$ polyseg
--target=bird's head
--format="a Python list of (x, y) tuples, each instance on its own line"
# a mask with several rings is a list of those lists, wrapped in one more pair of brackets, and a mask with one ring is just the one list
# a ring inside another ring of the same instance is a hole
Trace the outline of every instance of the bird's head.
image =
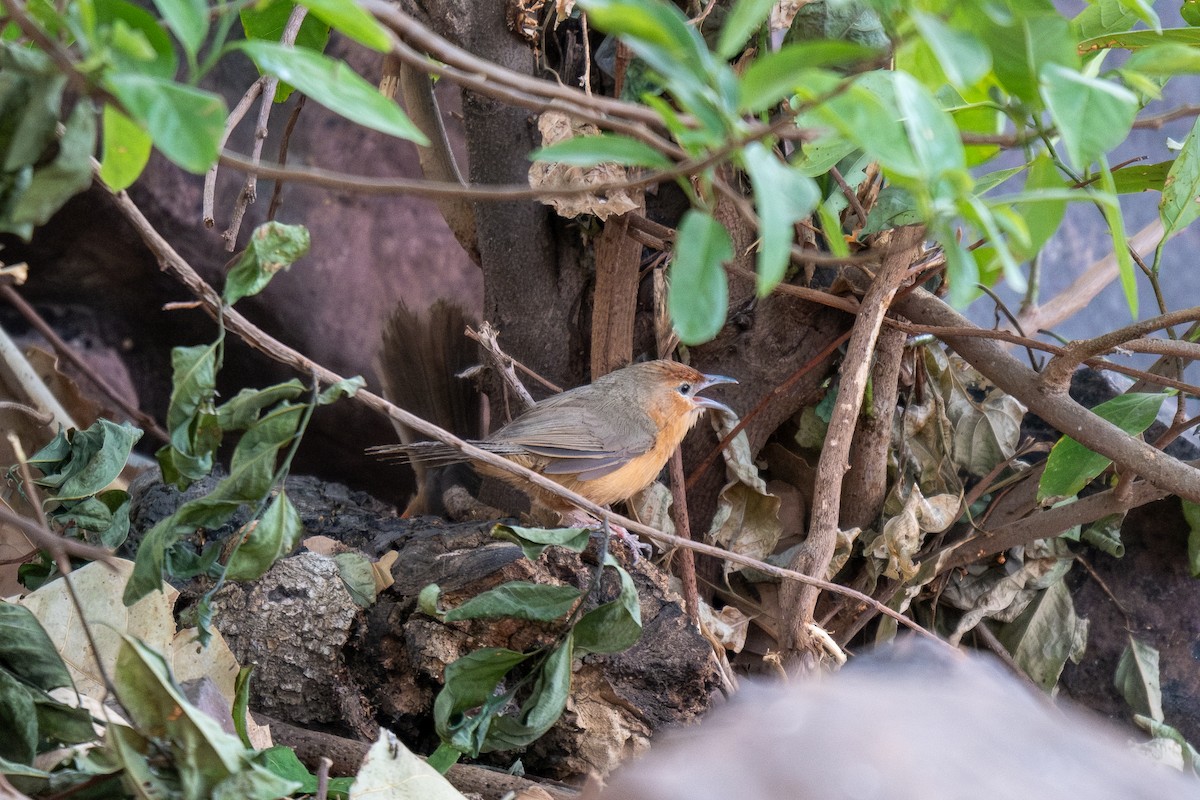
[(653, 398), (651, 404), (661, 413), (667, 414), (682, 424), (684, 432), (692, 427), (706, 409), (714, 409), (735, 414), (727, 405), (699, 393), (717, 384), (736, 384), (737, 380), (725, 376), (705, 374), (680, 363), (668, 361), (656, 361), (645, 365), (654, 369), (651, 383)]

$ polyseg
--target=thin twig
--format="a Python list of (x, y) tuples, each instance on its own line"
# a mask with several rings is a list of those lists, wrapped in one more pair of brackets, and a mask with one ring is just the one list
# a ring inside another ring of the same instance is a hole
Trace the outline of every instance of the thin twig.
[(484, 322), (478, 331), (468, 326), (466, 330), (466, 336), (479, 344), (501, 378), (505, 387), (518, 397), (521, 405), (519, 412), (523, 412), (537, 403), (515, 373), (516, 360), (503, 352), (497, 341), (498, 332), (490, 323)]
[[(257, 201), (257, 173), (253, 170), (247, 173), (242, 189), (239, 193), (232, 212), (229, 228), (222, 234), (227, 252), (234, 252), (244, 216), (250, 204)], [(260, 108), (254, 133), (254, 142), (252, 148), (251, 162), (257, 164), (261, 159), (262, 150), (269, 132), (268, 127), (269, 120), (279, 82), (274, 76), (268, 76), (262, 85)], [(280, 44), (285, 47), (293, 47), (308, 9), (298, 3), (292, 10), (281, 37)]]
[(1053, 357), (1042, 372), (1042, 383), (1049, 391), (1065, 391), (1071, 376), (1080, 363), (1094, 356), (1110, 351), (1128, 341), (1140, 338), (1150, 332), (1178, 324), (1200, 320), (1200, 305), (1141, 321), (1090, 339), (1073, 342), (1065, 348), (1065, 352)]
[[(282, 166), (286, 166), (290, 141), (292, 135), (300, 114), (306, 103), (307, 95), (299, 95), (299, 98), (289, 117), (282, 135), (279, 148), (278, 163)], [(281, 204), (284, 181), (276, 179), (273, 186), (272, 195), (267, 214), (267, 218), (270, 222), (274, 220)]]
[[(671, 457), (669, 464), (670, 483), (672, 498), (672, 516), (677, 534), (688, 539), (692, 539), (684, 477), (682, 450), (677, 447)], [(693, 625), (699, 625), (699, 602), (694, 553), (689, 549), (683, 549), (680, 554), (680, 579), (686, 612)]]
[[(233, 131), (242, 120), (255, 100), (262, 94), (264, 84), (270, 79), (265, 75), (259, 77), (246, 91), (227, 117), (223, 131), (218, 143), (218, 150), (223, 150)], [(206, 173), (202, 196), (202, 222), (206, 228), (212, 228), (215, 224), (215, 197), (216, 181), (219, 164), (213, 164)]]
[(14, 401), (0, 401), (0, 411), (12, 411), (24, 414), (34, 420), (37, 424), (42, 426), (49, 425), (54, 419), (53, 415)]
[[(65, 537), (53, 535), (42, 507), (40, 496), (31, 474), (23, 448), (18, 437), (9, 433), (9, 442), (16, 456), (26, 499), (36, 514), (39, 528), (53, 543), (49, 551), (54, 559), (57, 567), (62, 574), (62, 578), (90, 648), (97, 671), (106, 690), (115, 697), (117, 696), (113, 685), (101, 660), (101, 651), (94, 638), (90, 625), (86, 619), (83, 606), (75, 590), (71, 577), (72, 568)], [(106, 554), (105, 562), (112, 557)]]

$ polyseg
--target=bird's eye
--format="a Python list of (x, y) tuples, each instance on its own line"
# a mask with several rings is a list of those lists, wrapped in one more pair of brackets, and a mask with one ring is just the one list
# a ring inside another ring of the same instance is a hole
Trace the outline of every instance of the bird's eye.
[(681, 395), (687, 395), (691, 393), (692, 388), (691, 384), (685, 382), (679, 385), (678, 390)]

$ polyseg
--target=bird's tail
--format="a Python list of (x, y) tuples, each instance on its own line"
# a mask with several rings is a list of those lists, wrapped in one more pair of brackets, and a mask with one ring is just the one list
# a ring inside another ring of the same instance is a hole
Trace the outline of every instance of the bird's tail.
[[(466, 437), (478, 435), (480, 412), (479, 395), (471, 381), (456, 376), (478, 361), (477, 347), (464, 334), (469, 321), (462, 308), (440, 299), (424, 313), (412, 311), (402, 301), (384, 325), (381, 348), (376, 359), (376, 370), (382, 385), (384, 396), (397, 405), (457, 435)], [(411, 443), (421, 438), (405, 426), (395, 423), (402, 442)]]
[[(440, 442), (422, 441), (405, 444), (379, 446), (368, 449), (368, 453), (386, 460), (391, 460), (429, 468), (445, 467), (454, 464), (467, 462), (467, 458), (457, 449)], [(524, 452), (521, 448), (508, 444), (484, 441), (469, 440), (469, 443), (483, 450), (500, 455), (518, 455)]]
[[(480, 397), (471, 381), (456, 376), (478, 361), (476, 346), (464, 334), (469, 321), (461, 308), (440, 299), (424, 313), (415, 312), (401, 302), (384, 326), (381, 347), (376, 360), (376, 368), (385, 396), (393, 403), (459, 436), (477, 436), (480, 428)], [(396, 457), (413, 465), (417, 480), (417, 493), (405, 514), (439, 513), (443, 484), (458, 483), (474, 476), (447, 475), (437, 468), (464, 461), (457, 452), (440, 443), (417, 441), (422, 437), (406, 426), (394, 421), (401, 444), (374, 448), (368, 451), (387, 458)]]

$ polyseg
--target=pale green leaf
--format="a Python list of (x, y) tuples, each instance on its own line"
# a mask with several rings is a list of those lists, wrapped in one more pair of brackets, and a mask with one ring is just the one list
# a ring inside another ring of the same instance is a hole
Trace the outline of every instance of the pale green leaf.
[(815, 181), (791, 168), (760, 142), (748, 144), (743, 151), (743, 159), (752, 183), (756, 208), (760, 219), (760, 241), (757, 259), (757, 289), (760, 297), (765, 296), (783, 279), (790, 256), (795, 223), (810, 216), (820, 198), (820, 192)]
[(427, 137), (416, 127), (395, 102), (386, 97), (345, 63), (303, 48), (291, 48), (267, 41), (243, 41), (233, 45), (248, 55), (260, 70), (290, 84), (319, 104), (360, 125), (425, 146), (429, 144)]
[(1159, 669), (1159, 654), (1156, 649), (1136, 639), (1131, 636), (1119, 660), (1115, 676), (1115, 684), (1129, 705), (1135, 712), (1159, 722), (1164, 720)]
[(205, 0), (154, 0), (155, 5), (170, 29), (183, 46), (190, 58), (194, 59), (205, 39), (209, 25), (209, 9)]
[(1194, 221), (1200, 214), (1200, 117), (1194, 124), (1169, 171), (1163, 186), (1163, 192), (1159, 207), (1159, 214), (1165, 232), (1155, 252), (1154, 269), (1158, 269), (1165, 244), (1170, 237)]
[(111, 104), (106, 104), (103, 110), (102, 157), (99, 176), (112, 191), (120, 191), (129, 187), (138, 177), (148, 162), (152, 146), (152, 139), (144, 130)]
[(750, 36), (765, 23), (776, 0), (737, 0), (722, 26), (716, 49), (719, 56), (724, 59), (730, 59), (737, 55), (743, 48)]
[(921, 35), (929, 45), (950, 82), (960, 88), (972, 86), (991, 70), (991, 52), (970, 32), (953, 28), (936, 16), (913, 9), (912, 17)]
[(129, 115), (147, 130), (158, 149), (172, 161), (189, 172), (203, 173), (217, 160), (219, 140), (223, 132), (227, 109), (223, 99), (212, 93), (151, 76), (126, 73), (114, 73), (106, 76), (105, 82)]
[(588, 167), (607, 162), (611, 162), (627, 166), (647, 167), (659, 170), (669, 169), (673, 163), (656, 149), (645, 143), (625, 136), (613, 134), (601, 134), (594, 136), (583, 136), (573, 137), (539, 149), (530, 154), (530, 161), (553, 162)]
[(1054, 120), (1072, 163), (1078, 170), (1084, 170), (1099, 157), (1123, 142), (1128, 135), (1138, 107), (1136, 96), (1128, 90), (1108, 80), (1090, 77), (1057, 64), (1049, 64), (1041, 71), (1041, 94)]
[(386, 53), (391, 49), (392, 38), (387, 29), (358, 3), (345, 0), (300, 0), (300, 4), (308, 8), (311, 14), (348, 37), (371, 49)]
[(693, 209), (685, 214), (677, 232), (675, 249), (669, 272), (668, 308), (677, 333), (685, 344), (698, 344), (714, 338), (725, 322), (728, 304), (728, 285), (723, 264), (733, 258), (732, 238), (722, 224), (706, 213)]
[[(1111, 459), (1089, 450), (1070, 437), (1064, 436), (1053, 447), (1047, 459), (1045, 469), (1039, 482), (1038, 494), (1039, 500), (1057, 497), (1067, 497), (1077, 494), (1083, 487), (1111, 464)], [(1093, 408), (1092, 412), (1130, 434), (1142, 433), (1154, 421), (1167, 395), (1163, 393), (1131, 393), (1116, 397)]]

